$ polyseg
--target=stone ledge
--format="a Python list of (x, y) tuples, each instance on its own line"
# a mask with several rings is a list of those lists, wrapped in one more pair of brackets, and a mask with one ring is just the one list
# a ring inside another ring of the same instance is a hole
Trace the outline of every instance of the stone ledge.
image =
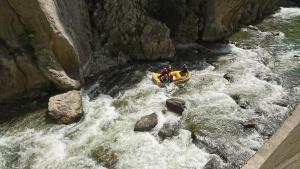
[(292, 114), (283, 124), (277, 131), (259, 150), (246, 164), (242, 169), (283, 169), (283, 168), (287, 169), (291, 169), (300, 168), (300, 109), (300, 105), (298, 105), (292, 113)]

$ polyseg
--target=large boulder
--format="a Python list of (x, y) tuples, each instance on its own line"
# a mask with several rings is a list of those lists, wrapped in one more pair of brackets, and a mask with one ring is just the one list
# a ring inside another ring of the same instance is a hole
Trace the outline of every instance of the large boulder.
[(82, 107), (82, 101), (81, 96), (79, 91), (77, 91), (73, 90), (66, 93), (61, 94), (54, 96), (49, 99), (48, 108), (48, 116), (56, 121), (57, 123), (62, 124), (68, 124), (76, 121), (80, 119), (83, 114)]
[(166, 102), (166, 106), (169, 110), (181, 115), (185, 108), (185, 101), (180, 99), (174, 98), (170, 98), (172, 99), (167, 99)]
[(27, 1), (9, 0), (2, 0), (0, 3), (0, 97), (0, 103), (3, 102), (13, 101), (21, 96), (32, 96), (32, 93), (42, 90), (47, 90), (49, 86), (54, 84), (58, 88), (64, 90), (69, 90), (78, 88), (79, 84), (78, 80), (83, 78), (87, 73), (88, 69), (87, 64), (89, 63), (91, 50), (89, 41), (90, 25), (87, 7), (84, 0), (51, 0), (43, 1), (31, 0)]
[(152, 114), (144, 116), (135, 124), (134, 131), (148, 131), (155, 127), (157, 125), (158, 121), (157, 115), (156, 113), (152, 113)]

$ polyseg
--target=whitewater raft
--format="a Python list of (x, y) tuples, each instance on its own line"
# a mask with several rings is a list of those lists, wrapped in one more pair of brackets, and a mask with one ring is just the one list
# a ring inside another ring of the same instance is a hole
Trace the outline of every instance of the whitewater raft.
[[(173, 77), (173, 79), (172, 83), (175, 83), (177, 86), (177, 84), (181, 84), (187, 82), (190, 78), (190, 73), (188, 72), (184, 74), (186, 75), (182, 75), (181, 76), (180, 71), (173, 71), (170, 73)], [(159, 78), (160, 74), (158, 73), (152, 73), (152, 79), (154, 83), (160, 87), (165, 87), (165, 84), (161, 82)]]

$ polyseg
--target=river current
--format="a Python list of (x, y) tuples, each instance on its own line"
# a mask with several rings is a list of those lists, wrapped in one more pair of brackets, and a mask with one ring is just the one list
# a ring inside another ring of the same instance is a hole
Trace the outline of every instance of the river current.
[[(130, 66), (116, 70), (109, 75), (101, 75), (96, 82), (82, 89), (84, 116), (79, 122), (69, 125), (59, 125), (48, 122), (45, 116), (45, 110), (39, 110), (4, 123), (0, 124), (0, 169), (95, 169), (106, 168), (93, 157), (93, 152), (100, 147), (104, 147), (116, 153), (118, 161), (112, 168), (125, 169), (169, 169), (240, 168), (262, 145), (276, 130), (300, 100), (300, 8), (281, 8), (278, 12), (256, 25), (258, 30), (251, 28), (244, 28), (230, 38), (231, 43), (210, 46), (205, 49), (212, 53), (212, 57), (197, 57), (197, 49), (192, 60), (181, 58), (179, 63), (172, 63), (175, 67), (187, 62), (191, 71), (191, 80), (182, 87), (171, 86), (167, 89), (162, 89), (152, 83), (150, 76), (152, 71), (157, 71), (164, 63), (145, 63)], [(140, 117), (156, 112), (158, 116), (158, 125), (149, 132), (133, 132), (134, 125)], [(186, 109), (181, 116), (168, 111), (163, 112), (166, 99), (172, 97), (180, 98), (186, 101)], [(159, 137), (158, 133), (163, 124), (170, 121), (180, 124), (179, 135), (164, 139)], [(184, 49), (197, 48), (197, 44), (184, 44), (177, 47)], [(255, 127), (249, 128), (245, 127), (245, 122), (254, 123)]]

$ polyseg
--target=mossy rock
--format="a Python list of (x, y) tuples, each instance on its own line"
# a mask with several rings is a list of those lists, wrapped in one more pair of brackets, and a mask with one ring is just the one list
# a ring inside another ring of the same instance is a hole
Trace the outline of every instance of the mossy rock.
[(114, 101), (113, 101), (112, 105), (116, 108), (118, 109), (128, 106), (128, 101), (127, 100), (119, 99)]
[(203, 124), (204, 123), (199, 120), (196, 120), (195, 117), (188, 117), (185, 121), (185, 127), (184, 127), (185, 129), (190, 131), (193, 134), (201, 134), (204, 128)]
[(187, 124), (186, 125), (185, 129), (190, 131), (192, 133), (201, 133), (203, 129), (203, 125), (199, 122), (191, 123), (191, 122)]
[(113, 168), (117, 162), (118, 161), (118, 157), (116, 153), (113, 151), (107, 148), (103, 147), (98, 147), (93, 153), (93, 157), (101, 164), (108, 168)]

